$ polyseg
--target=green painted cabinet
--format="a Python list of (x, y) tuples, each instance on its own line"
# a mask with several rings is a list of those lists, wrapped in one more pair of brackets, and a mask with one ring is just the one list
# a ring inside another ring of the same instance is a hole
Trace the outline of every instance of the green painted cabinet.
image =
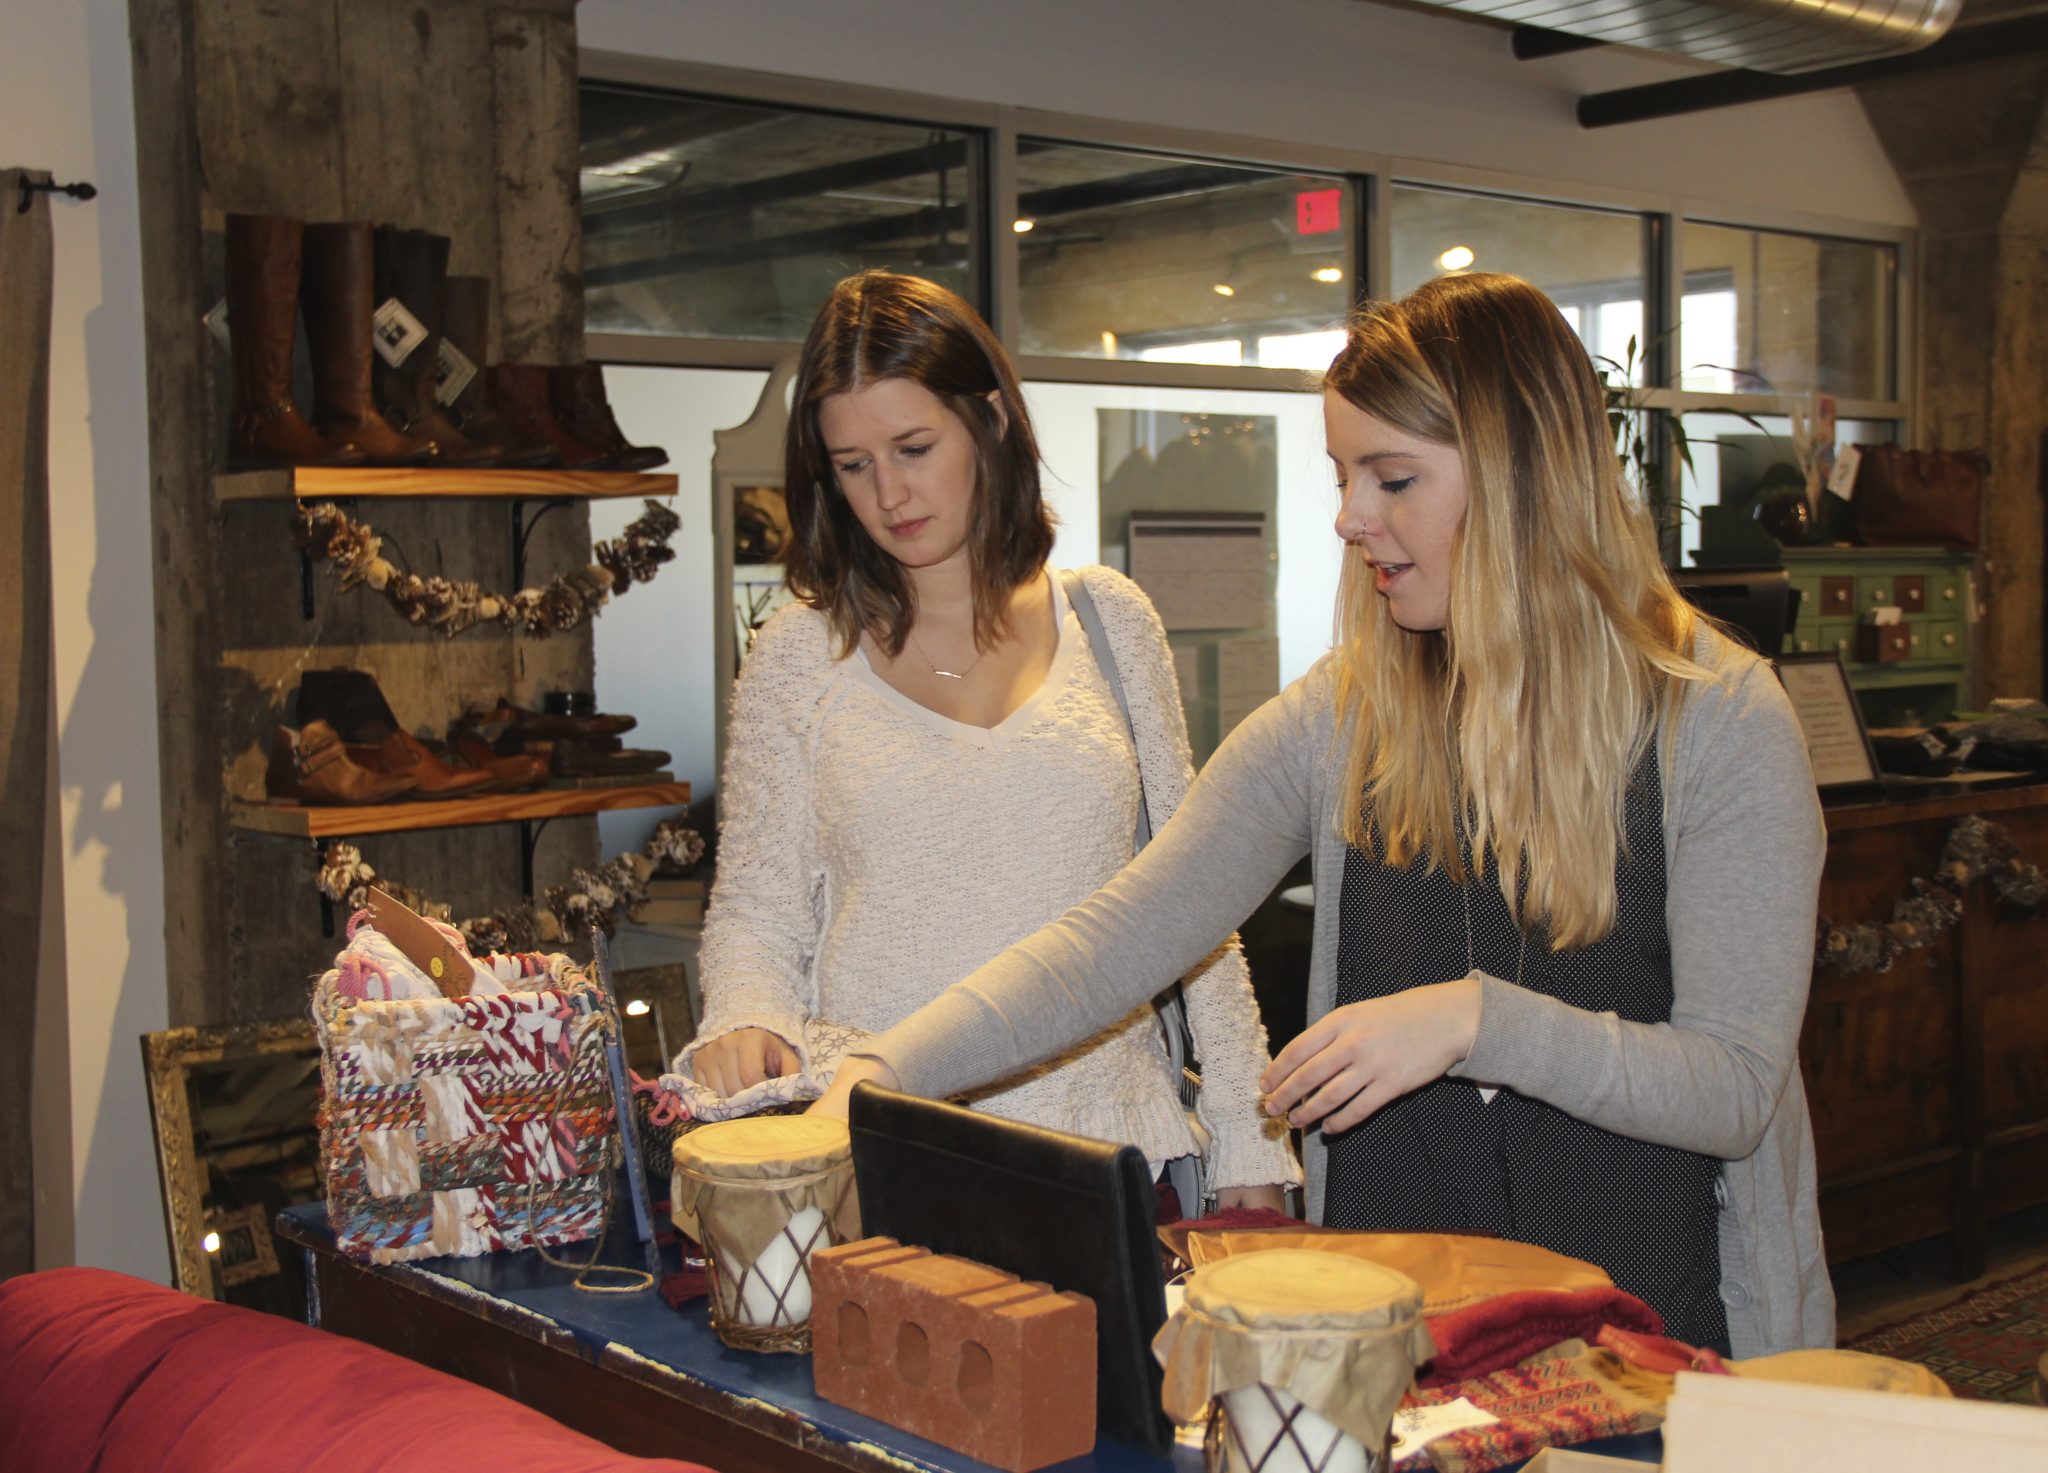
[[(1802, 595), (1790, 648), (1803, 652), (1833, 650), (1839, 653), (1871, 727), (1929, 724), (1968, 706), (1976, 625), (1971, 617), (1975, 556), (1939, 548), (1788, 548), (1782, 556), (1791, 581)], [(1896, 626), (1865, 626), (1865, 616), (1884, 606), (1901, 610)]]

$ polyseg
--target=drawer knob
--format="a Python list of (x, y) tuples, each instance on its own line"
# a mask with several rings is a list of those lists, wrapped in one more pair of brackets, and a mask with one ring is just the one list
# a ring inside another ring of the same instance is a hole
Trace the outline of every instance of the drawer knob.
[(1955, 599), (1957, 595), (1956, 589), (1953, 586), (1944, 588), (1942, 594), (1943, 598), (1951, 601)]
[(1942, 641), (1945, 646), (1953, 647), (1956, 642), (1956, 636), (1952, 633), (1945, 633), (1942, 637)]

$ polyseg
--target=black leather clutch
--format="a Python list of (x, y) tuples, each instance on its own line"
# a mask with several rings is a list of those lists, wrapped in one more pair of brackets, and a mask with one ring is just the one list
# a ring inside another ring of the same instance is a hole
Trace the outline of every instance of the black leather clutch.
[(850, 1108), (852, 1154), (863, 1231), (969, 1259), (1094, 1300), (1098, 1312), (1098, 1431), (1145, 1450), (1162, 1454), (1172, 1447), (1172, 1426), (1161, 1409), (1162, 1372), (1149, 1347), (1165, 1318), (1164, 1286), (1156, 1239), (1156, 1191), (1144, 1158), (1137, 1149), (1019, 1124), (862, 1083), (853, 1090)]

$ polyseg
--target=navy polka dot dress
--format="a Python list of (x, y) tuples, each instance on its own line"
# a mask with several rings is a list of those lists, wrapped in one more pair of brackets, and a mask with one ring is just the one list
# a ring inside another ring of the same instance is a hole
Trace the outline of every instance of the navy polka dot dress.
[[(1355, 1128), (1328, 1138), (1325, 1220), (1329, 1226), (1369, 1230), (1470, 1232), (1524, 1241), (1597, 1264), (1663, 1316), (1667, 1334), (1694, 1345), (1728, 1351), (1727, 1315), (1720, 1299), (1716, 1196), (1719, 1160), (1618, 1135), (1503, 1088), (1488, 1102), (1474, 1083), (1444, 1077), (1392, 1103)], [(1611, 934), (1589, 947), (1559, 955), (1537, 935), (1524, 944), (1494, 877), (1460, 887), (1439, 868), (1387, 866), (1376, 835), (1371, 851), (1350, 850), (1341, 893), (1336, 999), (1338, 1006), (1465, 976), (1472, 967), (1586, 1010), (1646, 1023), (1669, 1022), (1673, 1000), (1659, 773), (1653, 750), (1634, 774), (1627, 802), (1627, 846), (1617, 858), (1618, 914)]]

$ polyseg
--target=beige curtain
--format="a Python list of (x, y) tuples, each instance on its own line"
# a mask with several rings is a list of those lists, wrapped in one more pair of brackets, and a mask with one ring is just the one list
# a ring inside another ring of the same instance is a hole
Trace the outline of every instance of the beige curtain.
[(26, 212), (19, 210), (21, 169), (0, 170), (0, 858), (0, 944), (7, 958), (9, 1022), (0, 1032), (0, 1279), (32, 1269), (34, 1250), (31, 1098), (48, 795), (51, 762), (52, 646), (47, 471), (52, 244), (48, 194), (30, 193)]

